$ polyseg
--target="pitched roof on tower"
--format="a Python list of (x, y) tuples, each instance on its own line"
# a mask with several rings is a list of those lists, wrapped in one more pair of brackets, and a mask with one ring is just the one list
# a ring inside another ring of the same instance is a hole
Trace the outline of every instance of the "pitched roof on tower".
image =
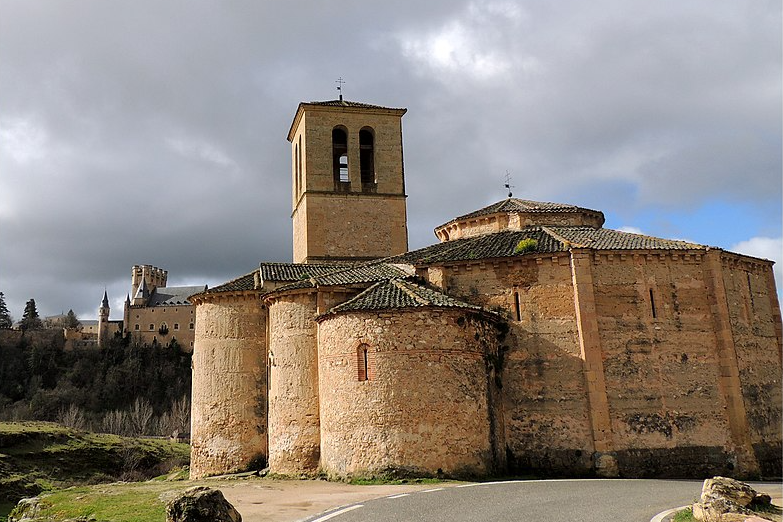
[(455, 218), (454, 220), (460, 220), (501, 212), (525, 212), (548, 213), (555, 212), (559, 213), (566, 212), (583, 212), (581, 211), (600, 212), (595, 210), (579, 207), (574, 205), (548, 202), (542, 202), (512, 198), (508, 198), (472, 212)]
[(683, 241), (665, 239), (602, 228), (598, 229), (587, 226), (572, 227), (568, 226), (531, 226), (518, 230), (509, 230), (477, 236), (473, 236), (435, 244), (391, 258), (384, 261), (418, 264), (424, 264), (513, 257), (529, 254), (546, 254), (566, 251), (572, 248), (588, 248), (598, 250), (705, 250), (707, 246)]
[(393, 309), (428, 308), (451, 308), (464, 309), (494, 315), (496, 314), (476, 305), (472, 305), (451, 297), (436, 290), (403, 279), (387, 279), (376, 283), (353, 298), (334, 307), (324, 314), (320, 318), (343, 312), (384, 310)]
[(407, 108), (395, 108), (376, 105), (339, 99), (337, 100), (321, 101), (301, 102), (298, 107), (287, 135), (288, 141), (292, 141), (294, 132), (298, 125), (303, 113), (306, 108), (332, 107), (353, 110), (376, 111), (382, 113), (395, 114), (401, 117), (407, 112)]

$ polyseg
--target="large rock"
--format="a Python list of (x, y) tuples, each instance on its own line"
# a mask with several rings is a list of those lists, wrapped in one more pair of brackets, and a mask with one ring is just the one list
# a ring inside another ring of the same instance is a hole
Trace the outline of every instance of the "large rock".
[(221, 491), (202, 486), (195, 486), (184, 491), (182, 495), (169, 502), (166, 507), (167, 517), (167, 522), (241, 522), (242, 517), (236, 510), (224, 497)]
[(39, 516), (41, 509), (39, 497), (33, 497), (31, 498), (24, 498), (20, 500), (8, 516), (8, 522), (25, 522), (34, 520)]
[(750, 515), (754, 513), (749, 507), (770, 504), (770, 496), (757, 492), (749, 485), (730, 478), (718, 477), (714, 478), (705, 480), (699, 502), (694, 504), (692, 508), (694, 518), (706, 522), (721, 522), (729, 519), (730, 514)]

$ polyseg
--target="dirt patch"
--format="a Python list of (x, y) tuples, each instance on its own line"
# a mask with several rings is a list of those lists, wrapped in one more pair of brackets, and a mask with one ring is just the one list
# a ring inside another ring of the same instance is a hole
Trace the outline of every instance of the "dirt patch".
[[(338, 507), (385, 496), (429, 489), (434, 488), (433, 484), (389, 485), (355, 485), (317, 480), (296, 481), (264, 479), (260, 480), (238, 481), (236, 483), (200, 481), (206, 485), (220, 489), (226, 498), (241, 514), (244, 522), (293, 522)], [(441, 483), (436, 487), (449, 487), (458, 483)]]

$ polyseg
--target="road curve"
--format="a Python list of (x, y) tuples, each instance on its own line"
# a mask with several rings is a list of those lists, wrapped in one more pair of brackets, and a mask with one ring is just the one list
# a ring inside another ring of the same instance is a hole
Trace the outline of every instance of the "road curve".
[(682, 480), (581, 479), (473, 483), (448, 487), (434, 485), (431, 489), (405, 494), (398, 494), (339, 508), (307, 519), (312, 522), (399, 522), (403, 521), (496, 522), (648, 522), (657, 514), (673, 507), (692, 503), (700, 494), (702, 481)]

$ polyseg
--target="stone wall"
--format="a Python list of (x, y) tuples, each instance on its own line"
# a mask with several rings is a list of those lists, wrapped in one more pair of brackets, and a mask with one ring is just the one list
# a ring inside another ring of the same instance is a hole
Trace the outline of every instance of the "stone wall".
[(593, 465), (593, 447), (577, 332), (568, 253), (553, 256), (527, 256), (510, 261), (466, 263), (434, 267), (420, 271), (421, 275), (450, 293), (467, 301), (501, 311), (508, 317), (510, 328), (506, 340), (502, 376), (502, 391), (509, 470), (513, 473), (533, 472), (550, 475), (589, 474)]
[(317, 327), (314, 320), (317, 313), (317, 294), (315, 290), (307, 290), (279, 295), (269, 299), (269, 326), (271, 334), (269, 344), (270, 381), (269, 394), (269, 467), (274, 473), (289, 474), (311, 473), (317, 470), (320, 456), (320, 440)]
[(436, 228), (435, 233), (440, 241), (445, 241), (478, 236), (506, 230), (520, 230), (525, 227), (546, 225), (559, 226), (589, 226), (600, 229), (604, 222), (604, 218), (601, 212), (585, 210), (577, 212), (548, 212), (544, 213), (526, 212), (501, 213), (486, 215), (458, 221)]
[[(388, 474), (434, 476), (440, 474), (457, 477), (484, 476), (503, 469), (502, 422), (502, 407), (497, 404), (494, 366), (497, 362), (498, 330), (490, 323), (459, 310), (420, 309), (396, 311), (342, 314), (327, 317), (319, 323), (319, 387), (321, 398), (321, 464), (323, 471), (335, 476), (368, 476)], [(368, 349), (368, 373), (364, 372), (363, 349)]]
[(770, 262), (725, 253), (722, 257), (722, 275), (725, 287), (733, 341), (736, 353), (738, 374), (752, 448), (763, 477), (781, 477), (781, 432), (782, 378), (780, 326), (780, 310)]
[(196, 315), (196, 338), (193, 356), (191, 452), (191, 478), (239, 471), (251, 467), (263, 467), (267, 459), (267, 384), (266, 311), (262, 309), (258, 294), (253, 292), (205, 295), (197, 298)]
[[(191, 305), (148, 306), (130, 307), (128, 317), (128, 323), (125, 327), (132, 337), (142, 343), (150, 344), (154, 340), (161, 344), (166, 344), (175, 338), (183, 350), (189, 352), (193, 350), (195, 338), (195, 307)], [(160, 333), (160, 328), (165, 325), (168, 331), (164, 334)]]
[(55, 329), (27, 330), (26, 331), (7, 329), (0, 329), (0, 344), (4, 346), (13, 346), (24, 340), (31, 344), (50, 344), (58, 348), (63, 349), (65, 344), (65, 336), (62, 327)]
[(553, 256), (526, 256), (510, 261), (480, 261), (420, 268), (417, 273), (454, 296), (506, 313), (510, 324), (502, 376), (506, 443), (510, 471), (568, 475), (595, 473), (607, 475), (688, 477), (720, 473), (737, 476), (780, 476), (781, 356), (780, 315), (770, 263), (730, 254), (674, 251), (598, 252), (587, 249)]
[(352, 258), (367, 259), (381, 258), (404, 253), (407, 249), (406, 203), (404, 196), (374, 194), (362, 195), (343, 193), (311, 194), (304, 197), (294, 218), (295, 235), (294, 242), (295, 262), (306, 262), (336, 260)]
[[(730, 474), (735, 463), (731, 451), (731, 429), (725, 411), (725, 398), (720, 387), (713, 319), (713, 304), (706, 287), (702, 255), (662, 252), (645, 254), (595, 253), (591, 256), (597, 324), (603, 361), (606, 392), (611, 420), (612, 450), (616, 453), (620, 475), (637, 477), (658, 476), (680, 477), (720, 473)], [(676, 449), (677, 458), (660, 459), (661, 455)]]

